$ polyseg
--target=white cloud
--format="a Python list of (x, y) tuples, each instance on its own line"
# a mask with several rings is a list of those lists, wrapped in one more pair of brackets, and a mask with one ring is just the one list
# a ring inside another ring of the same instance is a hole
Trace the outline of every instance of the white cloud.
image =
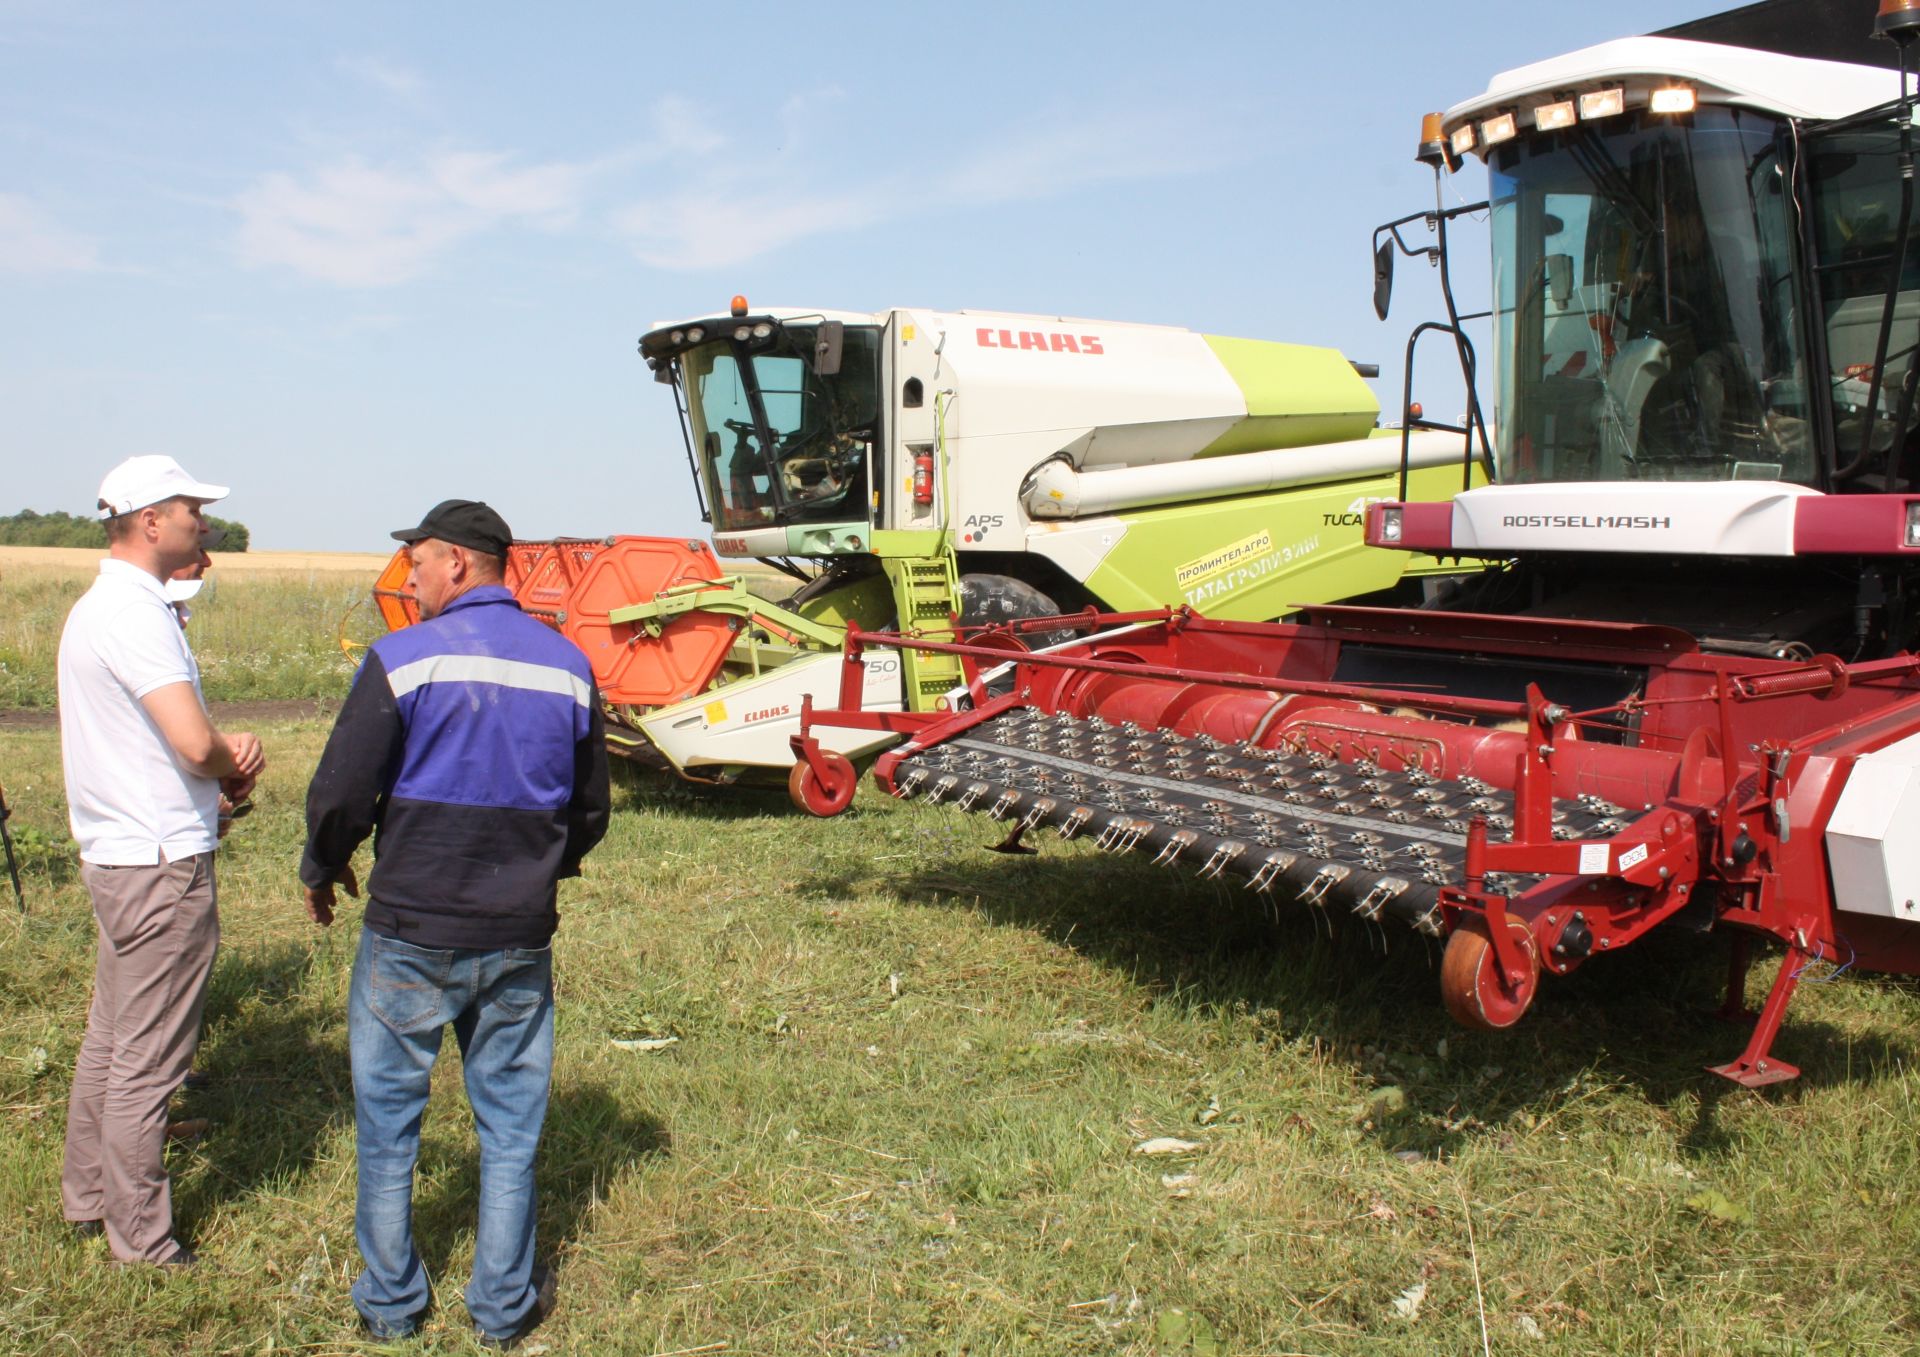
[[(1157, 178), (1211, 168), (1219, 153), (1196, 149), (1220, 144), (1197, 130), (1123, 114), (1095, 116), (1041, 136), (1022, 128), (1010, 129), (1007, 142), (978, 148), (948, 168), (872, 177), (825, 194), (813, 186), (826, 177), (812, 163), (796, 167), (787, 154), (703, 165), (672, 191), (631, 204), (613, 214), (612, 223), (642, 262), (661, 269), (690, 270), (731, 267), (801, 238), (862, 228), (950, 208), (1056, 197), (1104, 182)], [(809, 125), (838, 92), (825, 90), (789, 100), (780, 119), (790, 134)]]
[(589, 167), (559, 163), (516, 167), (504, 152), (444, 152), (405, 168), (375, 167), (351, 156), (302, 176), (270, 173), (239, 194), (233, 204), (241, 216), (237, 245), (242, 263), (250, 267), (285, 267), (317, 280), (355, 287), (382, 287), (405, 282), (428, 270), (440, 253), (463, 239), (513, 221), (551, 229), (569, 224), (577, 213)]
[(427, 90), (426, 80), (414, 69), (371, 55), (341, 57), (336, 64), (342, 72), (405, 103), (416, 103), (423, 99)]
[(64, 229), (30, 199), (20, 195), (0, 193), (0, 271), (24, 274), (97, 271), (102, 267), (94, 242)]
[[(649, 138), (589, 162), (520, 163), (512, 154), (498, 151), (444, 150), (409, 161), (374, 163), (359, 155), (345, 155), (303, 172), (279, 171), (263, 175), (232, 200), (240, 219), (236, 247), (242, 263), (255, 268), (286, 267), (313, 279), (353, 287), (385, 287), (407, 282), (427, 271), (446, 250), (484, 231), (511, 225), (554, 231), (576, 224), (591, 181), (675, 161), (700, 162), (724, 149), (727, 139), (701, 117), (698, 107), (673, 95), (655, 101)], [(401, 96), (421, 95), (425, 83), (414, 73), (368, 58), (341, 61), (341, 68)]]
[(701, 117), (698, 107), (679, 96), (670, 95), (657, 100), (652, 111), (654, 130), (650, 158), (671, 156), (676, 154), (707, 155), (719, 150), (726, 145), (726, 138)]
[(889, 215), (878, 203), (847, 195), (796, 196), (744, 191), (738, 186), (712, 186), (679, 193), (657, 203), (634, 205), (615, 214), (614, 223), (641, 261), (657, 268), (687, 270), (728, 267), (800, 238), (870, 225)]
[(557, 163), (514, 169), (507, 156), (493, 153), (466, 152), (445, 154), (428, 166), (435, 181), (453, 202), (492, 218), (527, 218), (553, 227), (570, 223), (578, 207), (586, 168), (576, 165)]
[[(847, 98), (839, 89), (825, 87), (795, 94), (756, 127), (763, 140), (757, 150), (736, 145), (700, 106), (673, 95), (654, 102), (648, 136), (589, 162), (523, 162), (507, 151), (450, 149), (399, 162), (344, 155), (307, 170), (266, 173), (235, 197), (238, 257), (250, 268), (286, 268), (319, 281), (359, 288), (391, 287), (418, 277), (463, 240), (508, 226), (559, 232), (577, 227), (590, 206), (643, 264), (666, 270), (722, 270), (802, 239), (899, 222), (921, 213), (1061, 197), (1106, 182), (1160, 178), (1212, 167), (1227, 141), (1167, 117), (1084, 109), (1072, 124), (1037, 134), (1026, 126), (1008, 127), (996, 141), (915, 168), (846, 173), (836, 110)], [(589, 190), (617, 176), (638, 185), (618, 208), (590, 205)], [(374, 63), (362, 74), (376, 80), (384, 68)], [(402, 73), (385, 72), (386, 78), (405, 88)]]

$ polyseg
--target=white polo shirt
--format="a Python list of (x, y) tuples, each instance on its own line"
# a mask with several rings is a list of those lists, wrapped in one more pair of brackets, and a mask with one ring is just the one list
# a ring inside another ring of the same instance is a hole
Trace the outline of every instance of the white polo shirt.
[(131, 563), (109, 558), (101, 561), (99, 577), (71, 610), (62, 634), (58, 657), (58, 696), (63, 762), (72, 830), (84, 862), (105, 866), (154, 865), (213, 850), (217, 842), (218, 782), (184, 769), (139, 699), (169, 683), (190, 682), (199, 697), (199, 672), (176, 613), (159, 580)]

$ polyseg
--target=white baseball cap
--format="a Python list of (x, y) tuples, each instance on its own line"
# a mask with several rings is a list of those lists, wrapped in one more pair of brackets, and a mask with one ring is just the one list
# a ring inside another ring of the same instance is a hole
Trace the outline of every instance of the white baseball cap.
[(230, 492), (229, 487), (201, 483), (191, 478), (173, 457), (162, 455), (143, 455), (129, 458), (107, 473), (99, 489), (99, 512), (102, 519), (116, 517), (178, 496), (212, 503), (224, 499)]

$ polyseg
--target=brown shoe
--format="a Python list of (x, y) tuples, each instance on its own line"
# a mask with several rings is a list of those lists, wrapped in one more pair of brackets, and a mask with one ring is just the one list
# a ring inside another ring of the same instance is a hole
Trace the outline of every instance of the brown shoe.
[(204, 1136), (210, 1128), (210, 1121), (206, 1118), (193, 1118), (180, 1121), (168, 1123), (165, 1134), (168, 1141), (195, 1141)]

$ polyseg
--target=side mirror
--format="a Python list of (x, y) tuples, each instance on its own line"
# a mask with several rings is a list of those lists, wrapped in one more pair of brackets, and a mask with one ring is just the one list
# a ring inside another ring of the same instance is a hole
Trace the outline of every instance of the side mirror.
[(1384, 322), (1388, 316), (1393, 283), (1395, 242), (1390, 231), (1374, 250), (1374, 269), (1373, 306), (1377, 317)]
[(844, 334), (843, 322), (836, 321), (823, 321), (817, 329), (813, 367), (816, 376), (825, 377), (837, 375), (841, 369)]
[(1544, 262), (1548, 295), (1556, 309), (1563, 310), (1567, 307), (1570, 298), (1572, 270), (1572, 256), (1566, 253), (1554, 253), (1546, 256)]

